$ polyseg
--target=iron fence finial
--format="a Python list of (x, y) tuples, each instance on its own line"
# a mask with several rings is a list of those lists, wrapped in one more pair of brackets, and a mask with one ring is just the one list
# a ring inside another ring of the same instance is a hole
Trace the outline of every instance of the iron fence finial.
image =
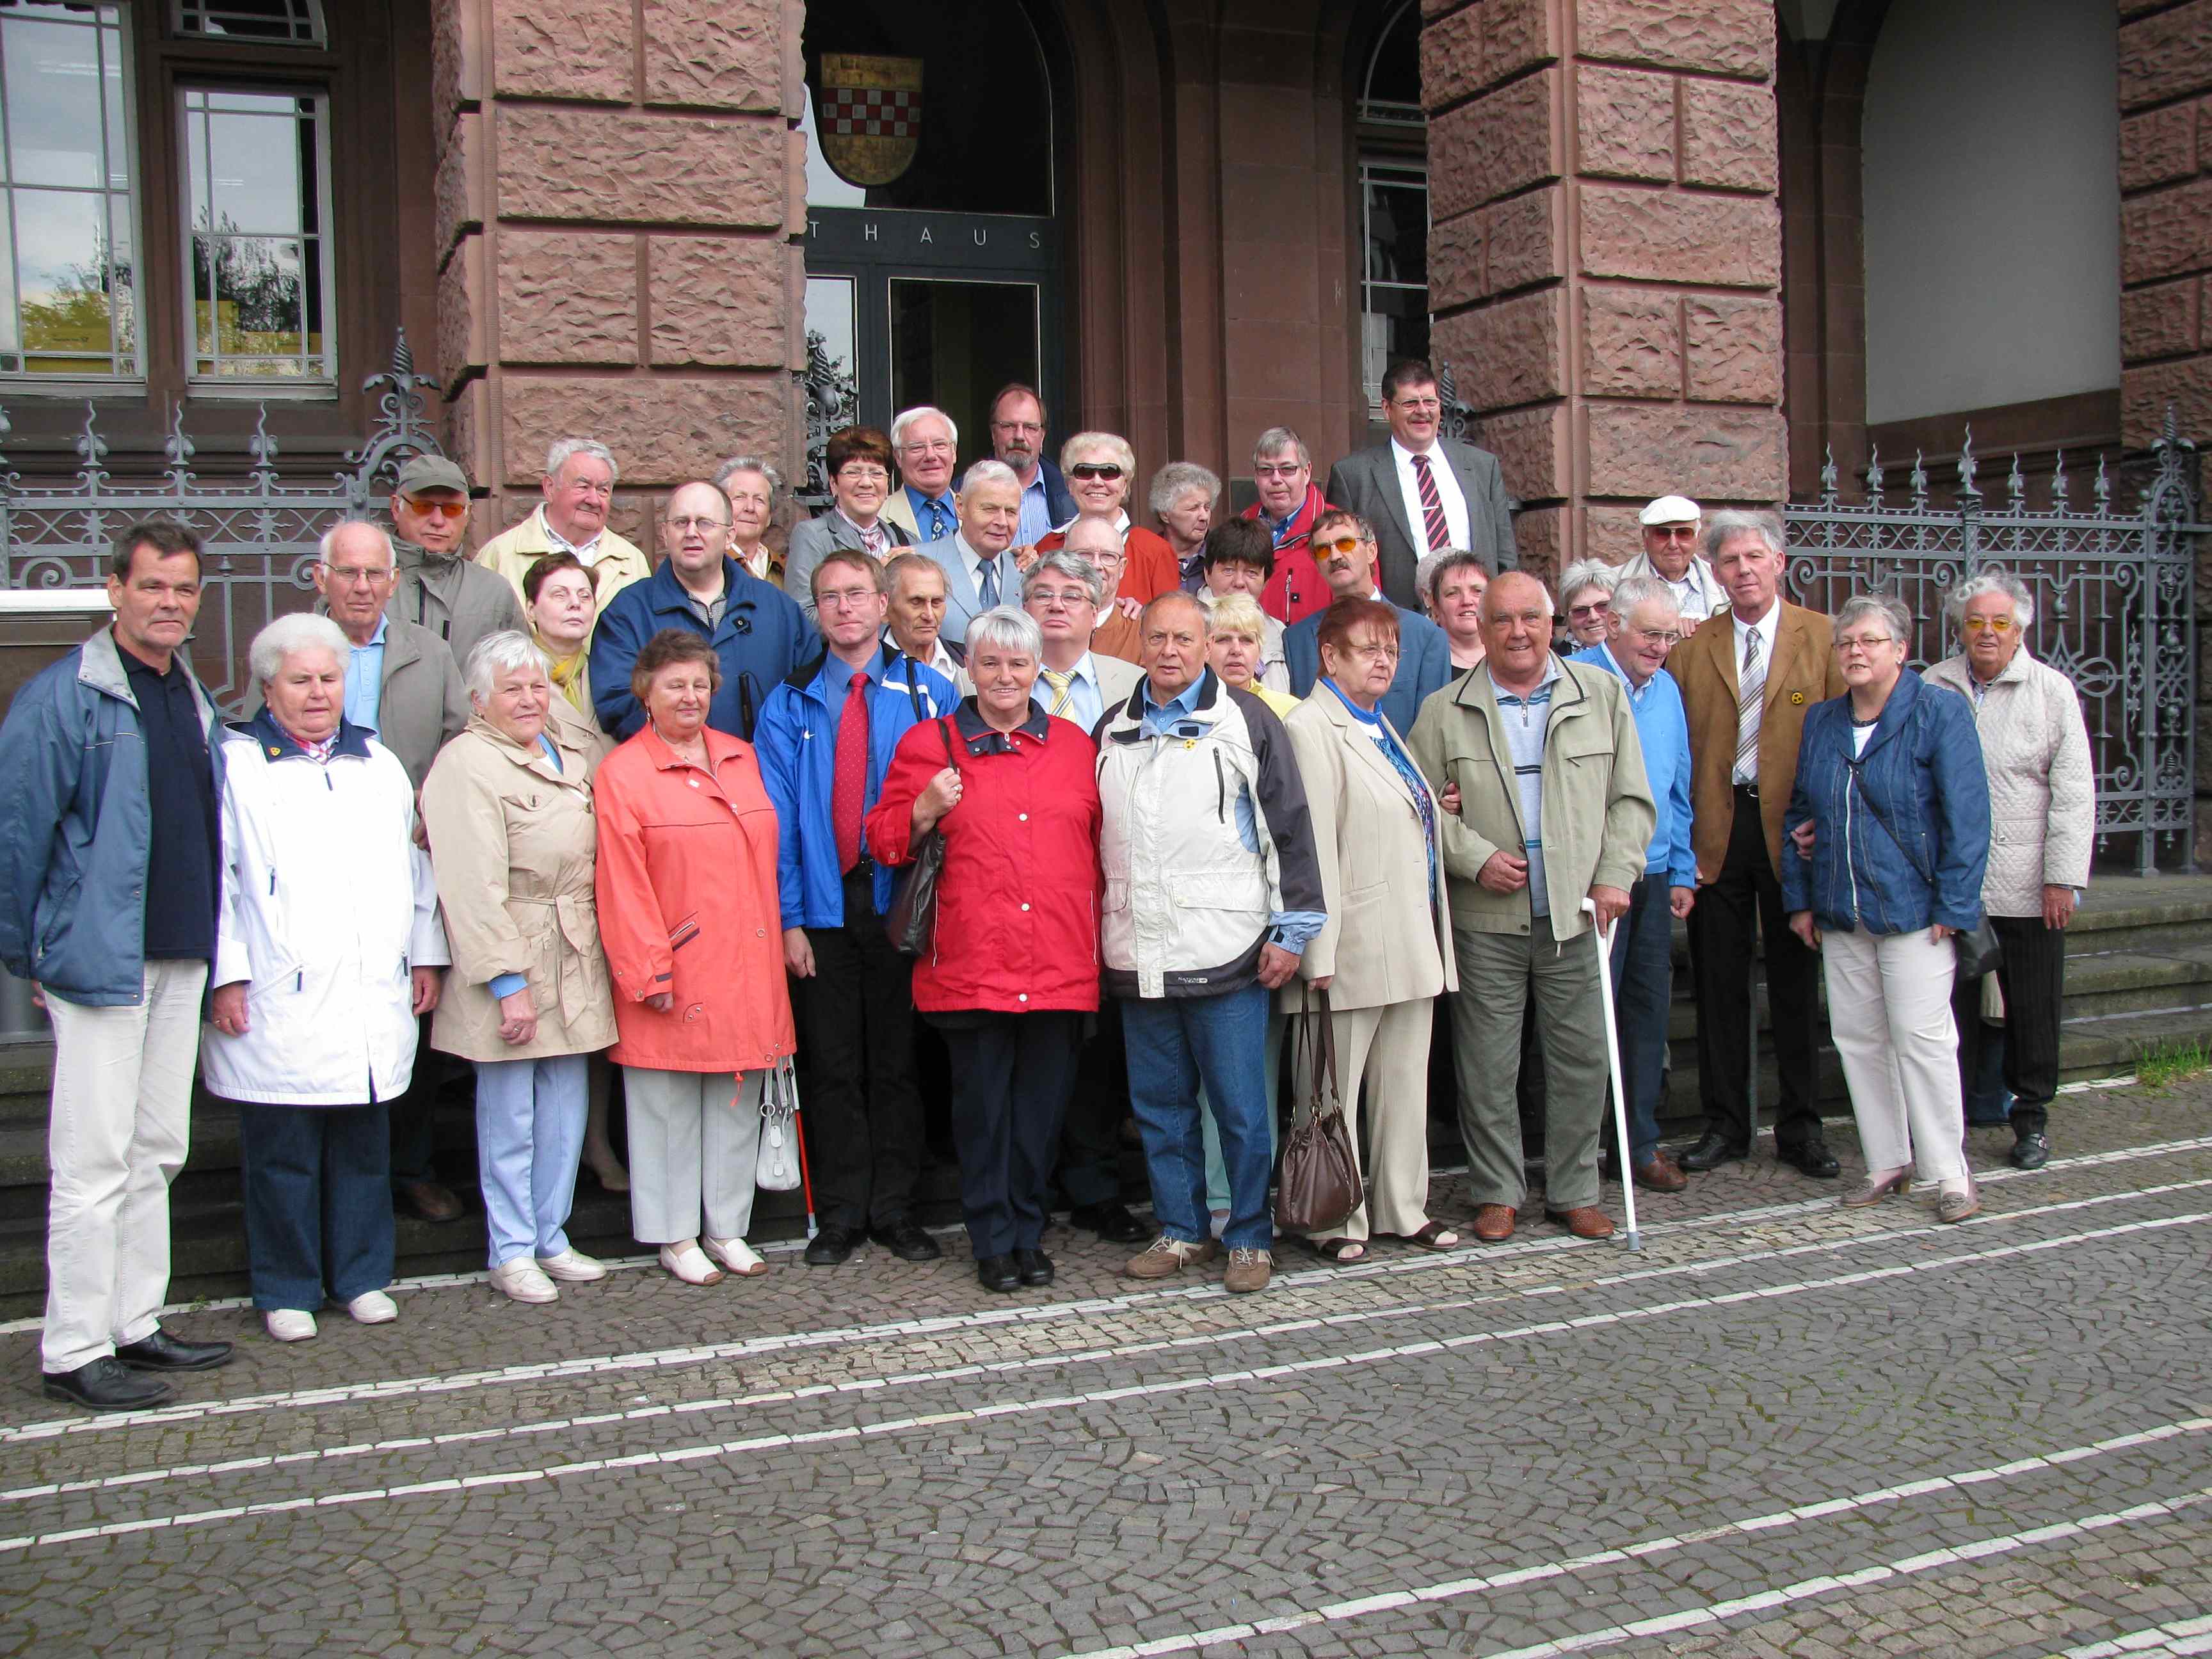
[(1971, 425), (1965, 426), (1962, 447), (1958, 463), (1958, 471), (1961, 495), (1978, 506), (1981, 499), (1981, 493), (1976, 485), (1977, 461), (1972, 451)]
[(1877, 507), (1881, 506), (1885, 485), (1884, 471), (1880, 460), (1878, 445), (1870, 446), (1869, 465), (1866, 476), (1870, 503)]
[(2016, 449), (2013, 455), (2007, 481), (2007, 492), (2008, 506), (2015, 513), (2025, 509), (2027, 492), (2026, 480), (2021, 467), (2019, 453)]
[(2052, 507), (2055, 512), (2063, 513), (2070, 508), (2069, 485), (2065, 469), (2063, 449), (2056, 452), (2053, 471), (2051, 477)]
[(1916, 447), (1913, 466), (1908, 477), (1913, 506), (1916, 510), (1924, 509), (1928, 502), (1929, 481), (1923, 463), (1923, 453)]
[(1832, 443), (1824, 447), (1825, 460), (1820, 473), (1822, 498), (1825, 502), (1832, 503), (1838, 498), (1838, 473)]

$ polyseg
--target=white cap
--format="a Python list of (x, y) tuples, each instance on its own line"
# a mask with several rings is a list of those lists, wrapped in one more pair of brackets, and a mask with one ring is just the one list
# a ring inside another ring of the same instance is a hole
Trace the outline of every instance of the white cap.
[(1644, 526), (1698, 522), (1701, 517), (1700, 508), (1695, 501), (1680, 495), (1667, 495), (1653, 500), (1639, 514), (1639, 523)]

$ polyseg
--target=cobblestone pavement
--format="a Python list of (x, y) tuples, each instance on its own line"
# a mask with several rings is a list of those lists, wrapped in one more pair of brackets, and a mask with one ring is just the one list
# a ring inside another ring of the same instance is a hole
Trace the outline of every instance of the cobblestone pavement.
[[(404, 1291), (397, 1325), (365, 1330), (334, 1316), (314, 1343), (280, 1348), (236, 1307), (176, 1315), (176, 1329), (239, 1339), (237, 1364), (182, 1384), (174, 1409), (140, 1419), (66, 1417), (35, 1393), (35, 1337), (0, 1339), (0, 1655), (507, 1655), (1514, 1654), (2081, 1656), (2212, 1653), (2212, 1083), (2069, 1097), (2053, 1117), (2060, 1158), (2033, 1176), (2003, 1166), (2004, 1134), (1976, 1132), (1984, 1213), (1944, 1229), (1917, 1198), (1855, 1212), (1762, 1154), (1643, 1206), (1643, 1251), (1577, 1243), (1540, 1223), (1506, 1246), (1433, 1255), (1385, 1246), (1364, 1266), (1329, 1269), (1292, 1250), (1267, 1295), (1226, 1298), (1215, 1275), (1144, 1289), (1114, 1276), (1124, 1253), (1056, 1231), (1057, 1286), (1007, 1299), (976, 1289), (963, 1248), (919, 1268), (871, 1250), (842, 1270), (806, 1270), (787, 1253), (767, 1279), (696, 1290), (639, 1268), (532, 1310), (465, 1282)], [(1438, 1213), (1463, 1214), (1464, 1198), (1440, 1180)]]

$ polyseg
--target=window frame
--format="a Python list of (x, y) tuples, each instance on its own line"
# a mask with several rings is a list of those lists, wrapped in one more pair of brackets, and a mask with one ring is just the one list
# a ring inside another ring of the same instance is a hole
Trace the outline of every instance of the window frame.
[[(185, 27), (185, 13), (193, 0), (168, 0), (164, 22), (167, 32), (176, 39), (200, 42), (215, 42), (226, 45), (240, 44), (267, 48), (325, 50), (329, 43), (328, 17), (323, 0), (304, 0), (313, 33), (307, 40), (276, 40), (257, 37), (213, 35)], [(222, 4), (222, 0), (199, 0), (204, 9)]]

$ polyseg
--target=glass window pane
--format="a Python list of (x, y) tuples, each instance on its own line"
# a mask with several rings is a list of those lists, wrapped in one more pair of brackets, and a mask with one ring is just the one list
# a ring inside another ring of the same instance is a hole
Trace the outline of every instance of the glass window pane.
[(201, 88), (185, 90), (188, 185), (194, 218), (190, 297), (194, 374), (215, 379), (331, 379), (336, 370), (328, 349), (331, 297), (330, 248), (319, 226), (328, 161), (322, 98), (295, 93), (252, 93)]
[(1035, 284), (893, 278), (890, 283), (891, 406), (896, 410), (929, 403), (951, 415), (965, 438), (967, 460), (989, 453), (988, 398), (1010, 380), (1040, 386), (1039, 288)]
[(216, 100), (207, 118), (207, 180), (216, 230), (250, 234), (297, 234), (301, 230), (302, 197), (295, 100), (278, 98)]
[(314, 0), (179, 0), (176, 27), (180, 33), (306, 45), (325, 44), (321, 9)]
[(94, 188), (104, 185), (100, 81), (94, 29), (73, 24), (11, 18), (6, 24), (5, 85), (12, 179), (17, 183)]
[(46, 372), (109, 372), (107, 356), (112, 349), (100, 198), (90, 193), (17, 190), (15, 199), (22, 345), (27, 354), (55, 354), (71, 362), (45, 364)]

